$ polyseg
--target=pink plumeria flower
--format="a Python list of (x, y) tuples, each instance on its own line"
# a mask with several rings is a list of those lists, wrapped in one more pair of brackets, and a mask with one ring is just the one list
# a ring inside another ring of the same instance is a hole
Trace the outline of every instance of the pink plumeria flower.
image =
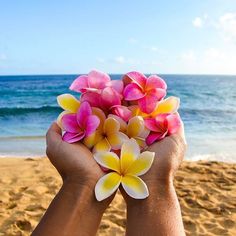
[(96, 107), (98, 107), (105, 111), (107, 114), (111, 113), (116, 115), (127, 121), (130, 119), (131, 115), (131, 111), (125, 106), (121, 105), (121, 96), (114, 88), (110, 87), (106, 87), (99, 93), (95, 93), (90, 91), (82, 94), (81, 99), (82, 102), (85, 101), (89, 102), (91, 106)]
[(177, 132), (179, 129), (181, 125), (181, 121), (180, 117), (177, 112), (176, 114), (164, 113), (166, 114), (161, 114), (154, 118), (148, 118), (144, 120), (145, 124), (146, 127), (151, 131), (146, 140), (147, 145), (151, 145), (152, 144), (156, 141), (158, 141), (162, 139), (167, 136), (171, 135)]
[(82, 102), (76, 114), (65, 114), (61, 119), (61, 121), (62, 127), (65, 132), (63, 136), (63, 140), (69, 143), (72, 143), (77, 142), (90, 135), (95, 132), (95, 131), (99, 125), (100, 121), (98, 117), (97, 116), (92, 114), (92, 109), (88, 102)]
[(72, 84), (71, 83), (70, 89), (74, 91), (83, 93), (86, 92), (90, 91), (91, 92), (96, 92), (100, 93), (102, 89), (106, 88), (107, 87), (111, 87), (117, 91), (118, 93), (122, 94), (123, 88), (123, 81), (117, 80), (111, 80), (108, 74), (95, 70), (91, 70), (88, 75), (82, 75), (75, 79)]
[(157, 102), (161, 100), (166, 94), (167, 85), (166, 85), (165, 81), (156, 75), (152, 75), (147, 78), (146, 76), (141, 73), (137, 72), (128, 72), (123, 79), (123, 80), (127, 80), (127, 78), (132, 81), (125, 88), (123, 92), (123, 93), (125, 100), (130, 101), (137, 101), (139, 106), (140, 110), (145, 113), (149, 113), (153, 112), (157, 104)]

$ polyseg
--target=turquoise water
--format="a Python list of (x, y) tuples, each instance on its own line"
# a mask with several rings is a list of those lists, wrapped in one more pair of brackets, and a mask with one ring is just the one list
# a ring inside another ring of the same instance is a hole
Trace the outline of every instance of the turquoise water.
[[(192, 160), (203, 159), (210, 159), (228, 161), (236, 161), (236, 76), (202, 75), (162, 75), (168, 85), (168, 95), (174, 95), (181, 98), (181, 106), (180, 113), (185, 123), (187, 140), (189, 145), (187, 158)], [(70, 92), (68, 88), (77, 75), (45, 75), (43, 76), (0, 76), (0, 156), (5, 156), (18, 155), (25, 156), (44, 155), (45, 151), (45, 146), (44, 135), (51, 122), (54, 121), (61, 110), (56, 103), (56, 96), (60, 94)], [(112, 79), (120, 79), (122, 75), (111, 75)]]

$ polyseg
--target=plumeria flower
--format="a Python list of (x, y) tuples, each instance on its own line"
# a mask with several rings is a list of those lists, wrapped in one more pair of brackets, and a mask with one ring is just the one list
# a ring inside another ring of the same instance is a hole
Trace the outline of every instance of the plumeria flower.
[(133, 116), (138, 116), (138, 115), (143, 117), (144, 118), (155, 118), (157, 115), (165, 113), (173, 113), (177, 112), (180, 104), (180, 99), (177, 97), (171, 96), (157, 103), (157, 105), (155, 109), (152, 113), (148, 114), (141, 111), (137, 105), (135, 105), (129, 108), (132, 112)]
[(127, 126), (127, 131), (126, 133), (129, 138), (134, 138), (140, 146), (142, 148), (146, 147), (146, 143), (145, 139), (146, 139), (150, 132), (145, 126), (145, 124), (143, 118), (140, 116), (135, 116), (130, 119)]
[(78, 110), (80, 106), (80, 101), (77, 100), (73, 95), (69, 94), (62, 94), (57, 97), (57, 101), (59, 105), (64, 111), (60, 113), (57, 119), (57, 122), (60, 127), (62, 127), (61, 123), (61, 119), (63, 115), (73, 113), (77, 113)]
[(98, 117), (97, 116), (92, 114), (92, 109), (88, 102), (82, 102), (76, 114), (72, 113), (73, 114), (66, 114), (62, 116), (61, 121), (62, 127), (64, 131), (66, 131), (63, 135), (63, 140), (69, 143), (73, 143), (79, 141), (85, 137), (89, 136), (90, 135), (95, 132), (95, 131), (99, 125), (100, 121)]
[(97, 130), (97, 131), (84, 139), (84, 143), (87, 147), (92, 148), (93, 146), (93, 152), (104, 151), (116, 150), (120, 149), (124, 141), (128, 139), (128, 137), (123, 133), (119, 131), (120, 129), (120, 123), (115, 119), (111, 117), (108, 117), (101, 126)]
[(87, 92), (83, 93), (81, 97), (81, 101), (85, 101), (89, 102), (91, 106), (96, 107), (98, 107), (105, 111), (107, 114), (112, 113), (119, 116), (126, 121), (130, 119), (131, 115), (131, 111), (125, 106), (121, 105), (121, 96), (116, 90), (111, 87), (105, 87), (100, 93), (100, 94), (92, 92)]
[(123, 81), (117, 80), (111, 80), (108, 74), (95, 70), (91, 70), (88, 75), (82, 75), (75, 79), (72, 84), (71, 83), (70, 89), (74, 91), (83, 93), (86, 92), (90, 91), (91, 92), (101, 92), (101, 90), (107, 87), (111, 87), (121, 94), (123, 90)]
[(130, 101), (137, 101), (139, 107), (142, 112), (149, 113), (153, 112), (157, 104), (157, 102), (161, 100), (166, 94), (167, 85), (166, 85), (165, 81), (156, 75), (152, 75), (147, 78), (146, 76), (141, 73), (137, 72), (130, 72), (125, 75), (124, 81), (127, 77), (132, 81), (125, 88), (123, 92), (123, 93), (125, 100)]
[(146, 140), (147, 145), (150, 145), (156, 141), (158, 141), (169, 135), (176, 133), (179, 129), (181, 125), (181, 121), (179, 116), (176, 112), (175, 114), (165, 113), (166, 114), (161, 114), (154, 118), (148, 118), (144, 120), (145, 124), (146, 127), (151, 131)]
[(130, 139), (123, 144), (121, 148), (121, 152), (120, 159), (114, 152), (98, 152), (93, 155), (98, 164), (102, 166), (111, 170), (110, 172), (99, 179), (95, 187), (95, 195), (97, 200), (101, 201), (112, 195), (119, 187), (120, 183), (124, 189), (129, 196), (136, 199), (143, 199), (149, 196), (149, 192), (147, 187), (143, 180), (139, 177), (147, 172), (150, 168), (153, 162), (154, 158), (154, 152), (150, 152), (146, 151), (140, 154), (139, 146), (134, 139)]
[(150, 132), (145, 126), (144, 120), (143, 117), (139, 116), (135, 116), (131, 118), (128, 122), (128, 124), (122, 119), (118, 116), (111, 114), (107, 117), (112, 117), (117, 120), (120, 124), (120, 131), (124, 133), (130, 138), (134, 138), (140, 146), (142, 148), (146, 147), (146, 143), (145, 140), (149, 134)]

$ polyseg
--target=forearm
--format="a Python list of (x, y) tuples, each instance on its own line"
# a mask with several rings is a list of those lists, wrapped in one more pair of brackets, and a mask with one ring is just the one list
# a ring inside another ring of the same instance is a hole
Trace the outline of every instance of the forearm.
[(146, 235), (153, 236), (151, 235), (160, 236), (178, 236), (185, 235), (184, 230), (181, 213), (180, 207), (174, 187), (172, 181), (164, 184), (159, 184), (153, 187), (149, 187), (150, 196), (146, 199), (142, 200), (133, 200), (127, 203), (127, 228), (126, 235), (130, 236), (135, 235)]
[(89, 235), (95, 235), (105, 208), (102, 204), (97, 202), (92, 191), (85, 186), (81, 186), (75, 183), (64, 183), (62, 187), (59, 192), (53, 200), (41, 221), (34, 231), (32, 235), (35, 236), (59, 236)]

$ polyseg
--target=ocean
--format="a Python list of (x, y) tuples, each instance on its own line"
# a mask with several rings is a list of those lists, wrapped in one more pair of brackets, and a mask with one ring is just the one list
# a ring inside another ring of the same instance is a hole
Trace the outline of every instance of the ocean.
[[(231, 162), (236, 162), (236, 76), (208, 75), (159, 75), (167, 81), (168, 89), (168, 96), (172, 95), (180, 97), (181, 103), (180, 113), (185, 124), (186, 136), (188, 144), (188, 150), (186, 155), (186, 159), (191, 160), (213, 160)], [(50, 125), (61, 111), (56, 102), (56, 97), (63, 93), (72, 93), (68, 88), (71, 83), (78, 75), (35, 75), (31, 76), (0, 76), (0, 157), (13, 156), (45, 156), (45, 133)], [(120, 79), (122, 75), (111, 75), (112, 79)]]

